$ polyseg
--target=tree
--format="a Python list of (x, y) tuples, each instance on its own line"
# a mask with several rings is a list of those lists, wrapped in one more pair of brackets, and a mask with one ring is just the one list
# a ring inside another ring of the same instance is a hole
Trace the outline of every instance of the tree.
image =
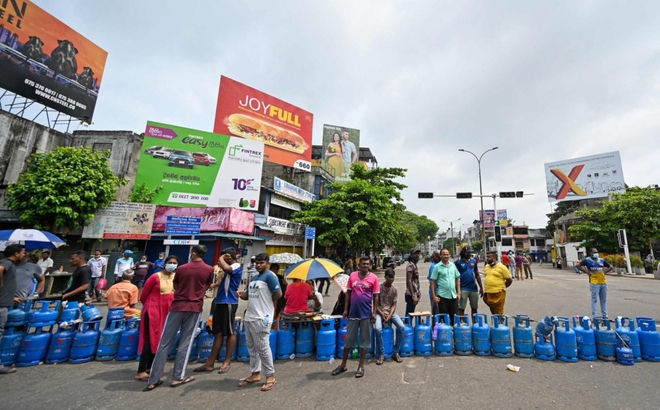
[(423, 215), (418, 215), (407, 210), (402, 213), (401, 219), (402, 233), (397, 239), (397, 242), (394, 244), (396, 248), (400, 250), (404, 253), (408, 253), (412, 248), (418, 244), (423, 244), (427, 243), (429, 237), (434, 238), (438, 230), (437, 224)]
[(151, 203), (157, 193), (161, 191), (165, 186), (161, 185), (152, 189), (149, 188), (146, 183), (142, 183), (135, 186), (131, 198), (131, 202), (142, 203)]
[(564, 201), (558, 203), (556, 208), (551, 214), (546, 214), (549, 219), (546, 228), (546, 230), (551, 233), (556, 231), (555, 222), (561, 217), (579, 209), (579, 201)]
[(457, 246), (461, 244), (461, 242), (459, 238), (449, 238), (445, 240), (444, 239), (442, 246), (444, 249), (448, 249), (450, 252), (453, 256), (456, 252)]
[(481, 240), (474, 240), (476, 241), (472, 241), (472, 248), (475, 253), (481, 253), (483, 249), (483, 241)]
[(88, 147), (59, 147), (55, 150), (47, 153), (36, 152), (29, 158), (27, 171), (20, 175), (17, 183), (8, 187), (8, 204), (10, 208), (20, 214), (23, 222), (38, 229), (64, 230), (64, 232), (83, 226), (94, 218), (97, 210), (105, 208), (115, 199), (117, 187), (127, 182), (115, 176), (109, 165), (110, 151), (103, 152), (95, 151)]

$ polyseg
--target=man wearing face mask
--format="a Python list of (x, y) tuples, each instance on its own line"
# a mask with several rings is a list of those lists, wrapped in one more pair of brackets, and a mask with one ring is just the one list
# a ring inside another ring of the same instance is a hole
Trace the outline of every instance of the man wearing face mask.
[(489, 306), (492, 314), (504, 314), (504, 309), (506, 297), (506, 290), (512, 283), (511, 275), (508, 268), (498, 261), (498, 255), (496, 251), (491, 251), (487, 253), (487, 264), (485, 268), (485, 288), (483, 296), (484, 303)]
[(140, 261), (135, 264), (134, 273), (134, 277), (132, 282), (139, 290), (141, 295), (141, 293), (148, 273), (154, 265), (154, 263), (147, 261), (146, 255), (142, 255)]
[(591, 248), (589, 254), (590, 252), (591, 257), (583, 259), (580, 263), (579, 268), (582, 272), (586, 273), (589, 277), (591, 297), (591, 303), (592, 317), (597, 317), (597, 305), (599, 298), (600, 300), (601, 317), (607, 318), (607, 309), (606, 305), (607, 295), (607, 282), (605, 276), (606, 273), (610, 272), (613, 268), (608, 262), (601, 258), (599, 258), (598, 250), (595, 248)]
[(99, 302), (101, 301), (101, 291), (97, 287), (100, 279), (105, 277), (107, 266), (107, 260), (101, 256), (101, 250), (96, 250), (93, 257), (87, 263), (90, 268), (92, 273), (90, 286), (87, 291), (87, 293), (90, 298), (96, 294), (96, 301)]

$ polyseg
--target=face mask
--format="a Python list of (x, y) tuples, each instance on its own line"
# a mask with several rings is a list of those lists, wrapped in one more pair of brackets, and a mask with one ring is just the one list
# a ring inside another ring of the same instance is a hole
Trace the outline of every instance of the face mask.
[(95, 255), (93, 256), (97, 259), (99, 259), (101, 255)]
[(144, 259), (141, 259), (141, 262), (145, 262), (148, 260)]
[(159, 260), (163, 260), (164, 258), (164, 256), (160, 256), (159, 259)]
[(177, 266), (177, 264), (166, 264), (166, 270), (171, 271), (169, 272), (174, 272)]
[(597, 259), (599, 258), (599, 254), (598, 253), (594, 253), (592, 256), (593, 259)]

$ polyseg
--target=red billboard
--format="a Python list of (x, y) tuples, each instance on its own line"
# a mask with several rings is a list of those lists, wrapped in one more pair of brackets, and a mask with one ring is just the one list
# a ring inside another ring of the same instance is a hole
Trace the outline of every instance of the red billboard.
[(300, 108), (226, 77), (222, 75), (220, 86), (214, 126), (214, 132), (220, 134), (233, 135), (252, 140), (260, 141), (265, 144), (264, 160), (270, 162), (311, 172), (312, 133), (313, 125), (313, 114)]
[(0, 0), (0, 74), (0, 87), (86, 122), (91, 122), (99, 91), (107, 56), (107, 52), (59, 20), (28, 0)]
[(168, 221), (167, 217), (194, 218), (198, 218), (202, 221), (199, 224), (199, 231), (204, 232), (232, 232), (253, 235), (254, 229), (255, 214), (237, 209), (221, 207), (215, 208), (210, 207), (204, 208), (193, 208), (162, 206), (156, 208), (153, 225), (153, 231), (159, 232), (163, 232), (167, 230)]

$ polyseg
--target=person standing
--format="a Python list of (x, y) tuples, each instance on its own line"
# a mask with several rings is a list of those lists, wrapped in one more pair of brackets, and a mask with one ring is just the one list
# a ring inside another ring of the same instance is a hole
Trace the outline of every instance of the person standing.
[(510, 272), (507, 267), (497, 261), (497, 251), (489, 251), (486, 257), (487, 264), (485, 268), (485, 288), (483, 296), (484, 303), (489, 306), (492, 314), (504, 314), (504, 309), (506, 297), (506, 289), (512, 284), (512, 280)]
[(652, 268), (654, 261), (654, 260), (653, 256), (649, 253), (646, 257), (644, 261), (645, 273), (653, 273), (653, 268)]
[(115, 264), (114, 277), (115, 275), (115, 283), (120, 283), (123, 272), (128, 269), (133, 269), (134, 265), (134, 262), (131, 256), (134, 253), (130, 250), (125, 250), (122, 257), (117, 260)]
[(150, 271), (153, 267), (154, 263), (147, 260), (147, 256), (143, 254), (139, 262), (135, 264), (134, 271), (134, 276), (132, 282), (138, 289), (141, 294), (141, 292), (143, 287), (147, 276)]
[(472, 249), (468, 246), (464, 246), (460, 252), (460, 259), (454, 262), (460, 274), (460, 279), (461, 297), (459, 302), (458, 311), (459, 315), (464, 315), (468, 300), (469, 301), (472, 315), (478, 312), (478, 299), (483, 296), (483, 287), (478, 267), (478, 262), (471, 257)]
[(338, 132), (334, 132), (333, 135), (332, 140), (327, 147), (325, 153), (327, 163), (331, 168), (330, 173), (336, 178), (340, 178), (344, 172), (344, 165), (342, 145), (342, 138)]
[(50, 257), (50, 251), (43, 251), (41, 254), (41, 258), (37, 263), (37, 265), (41, 267), (44, 274), (47, 275), (53, 271), (54, 262)]
[(508, 259), (508, 263), (507, 266), (509, 270), (512, 277), (516, 277), (515, 262), (515, 256), (513, 251), (509, 251), (507, 254)]
[[(16, 263), (16, 268), (17, 288), (15, 296), (20, 299), (26, 299), (33, 293), (37, 295), (41, 293), (45, 285), (45, 277), (41, 268), (36, 264), (29, 261), (29, 256), (27, 253), (24, 258)], [(36, 287), (35, 289), (34, 282), (36, 279)]]
[(531, 257), (527, 254), (523, 254), (523, 264), (525, 276), (525, 278), (533, 279), (533, 275), (531, 267), (532, 263)]
[[(4, 251), (5, 258), (0, 261), (0, 340), (4, 332), (5, 325), (8, 318), (9, 307), (16, 301), (20, 302), (21, 300), (15, 298), (18, 284), (15, 264), (19, 261), (24, 259), (26, 255), (24, 245), (17, 244), (7, 245)], [(0, 362), (0, 375), (14, 373), (17, 368), (4, 366)]]
[(241, 291), (236, 292), (239, 298), (248, 302), (244, 320), (246, 336), (250, 359), (250, 376), (239, 381), (238, 387), (243, 387), (261, 381), (261, 368), (263, 364), (266, 380), (260, 391), (268, 391), (275, 387), (276, 381), (272, 353), (270, 346), (270, 333), (275, 302), (283, 296), (278, 279), (272, 271), (268, 269), (269, 256), (265, 252), (255, 256), (255, 268), (258, 273), (250, 282), (247, 292)]
[(99, 302), (101, 301), (101, 290), (98, 289), (98, 284), (101, 278), (105, 278), (107, 266), (107, 259), (101, 256), (101, 251), (97, 249), (94, 253), (94, 257), (90, 259), (87, 264), (90, 268), (92, 273), (91, 278), (90, 287), (87, 292), (88, 296), (93, 297), (96, 293), (96, 301)]
[(517, 280), (524, 280), (523, 275), (523, 258), (520, 252), (517, 252), (514, 259), (515, 263), (515, 267), (516, 275)]
[(346, 176), (350, 175), (351, 169), (352, 164), (356, 163), (358, 159), (358, 152), (355, 146), (349, 139), (349, 133), (346, 131), (342, 131), (342, 139), (341, 143), (342, 147), (342, 156), (344, 168), (344, 175)]
[(72, 266), (77, 267), (69, 279), (67, 287), (62, 296), (62, 300), (67, 301), (76, 301), (80, 303), (84, 303), (87, 291), (90, 285), (92, 272), (90, 268), (87, 264), (88, 258), (88, 254), (84, 251), (81, 250), (74, 252), (70, 260)]
[[(509, 269), (509, 265), (510, 261), (506, 251), (502, 251), (501, 263), (508, 269)], [(513, 276), (513, 273), (510, 275)], [(488, 265), (488, 262), (487, 263)]]
[(579, 265), (579, 269), (589, 276), (591, 299), (592, 318), (597, 316), (597, 304), (600, 299), (601, 317), (608, 318), (606, 305), (607, 299), (607, 283), (605, 274), (614, 269), (607, 261), (599, 257), (597, 248), (591, 248), (589, 252), (590, 256), (582, 260)]
[(175, 360), (172, 379), (170, 387), (176, 387), (196, 380), (193, 376), (186, 377), (185, 372), (195, 330), (202, 312), (205, 293), (208, 287), (212, 284), (214, 277), (213, 268), (204, 262), (203, 258), (207, 250), (206, 245), (194, 245), (191, 250), (191, 258), (189, 263), (179, 266), (173, 280), (175, 291), (171, 309), (166, 319), (158, 348), (150, 372), (148, 384), (143, 390), (150, 391), (163, 383), (161, 379), (169, 351), (174, 342), (177, 332), (180, 328), (180, 338)]
[(429, 296), (432, 313), (434, 317), (438, 312), (438, 306), (434, 299), (432, 289), (432, 284), (433, 280), (431, 278), (435, 265), (440, 262), (441, 258), (440, 254), (440, 250), (434, 250), (431, 257), (432, 261), (429, 268), (428, 278), (429, 284)]
[(406, 304), (405, 315), (408, 316), (416, 310), (416, 306), (418, 305), (421, 294), (419, 278), (419, 272), (417, 266), (417, 264), (421, 250), (416, 250), (409, 255), (409, 262), (406, 268), (406, 285), (405, 298)]
[(396, 307), (398, 299), (398, 290), (393, 284), (395, 276), (394, 270), (388, 267), (384, 274), (385, 280), (383, 284), (380, 288), (381, 292), (379, 296), (379, 304), (377, 308), (377, 314), (374, 328), (376, 353), (378, 357), (376, 364), (381, 366), (384, 362), (385, 354), (382, 333), (383, 325), (391, 321), (396, 326), (396, 336), (392, 358), (398, 363), (402, 363), (403, 361), (399, 354), (404, 335), (404, 325), (402, 320), (396, 313)]
[(165, 252), (160, 252), (159, 255), (158, 259), (154, 262), (153, 268), (153, 272), (152, 274), (160, 272), (164, 270), (166, 261), (165, 258)]
[(450, 262), (450, 253), (448, 249), (442, 249), (441, 254), (441, 261), (435, 265), (431, 278), (432, 280), (431, 284), (434, 300), (438, 305), (438, 313), (444, 313), (450, 315), (451, 326), (454, 326), (454, 315), (458, 313), (459, 303), (461, 296), (461, 290), (460, 273), (455, 264)]
[(110, 287), (106, 294), (106, 298), (108, 302), (108, 308), (124, 308), (124, 319), (131, 319), (138, 311), (135, 306), (139, 300), (139, 291), (136, 285), (133, 284), (134, 276), (134, 270), (128, 269), (122, 273), (122, 282), (117, 283)]

